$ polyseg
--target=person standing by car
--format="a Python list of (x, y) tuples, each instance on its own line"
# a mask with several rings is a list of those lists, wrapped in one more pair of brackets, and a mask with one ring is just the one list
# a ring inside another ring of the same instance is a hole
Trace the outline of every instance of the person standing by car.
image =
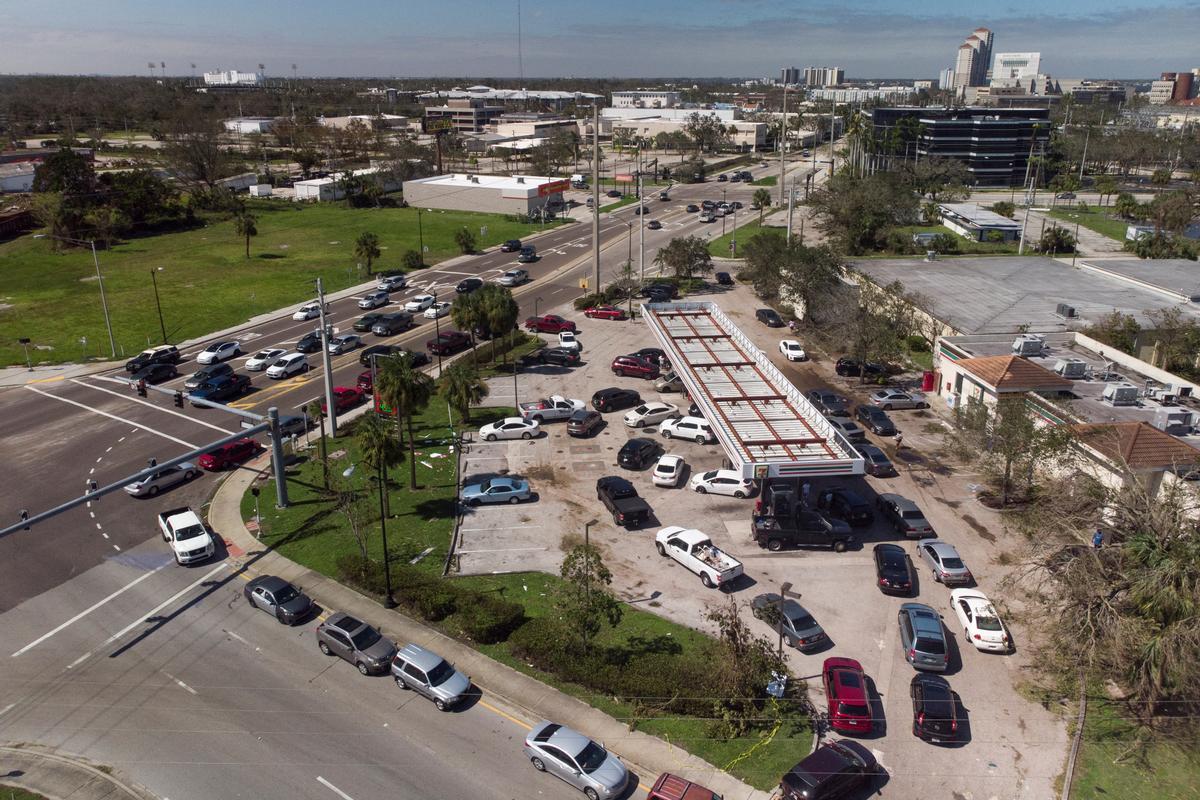
[(902, 449), (903, 443), (903, 435), (901, 431), (897, 431), (894, 437), (895, 446), (897, 453)]

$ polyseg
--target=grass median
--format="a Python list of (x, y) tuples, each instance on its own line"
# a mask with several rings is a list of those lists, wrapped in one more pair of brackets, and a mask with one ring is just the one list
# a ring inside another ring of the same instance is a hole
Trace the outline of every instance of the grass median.
[[(465, 226), (475, 237), (479, 250), (541, 229), (538, 225), (513, 221), (502, 215), (452, 211), (422, 212), (419, 232), (416, 208), (349, 209), (339, 204), (299, 204), (256, 200), (249, 208), (257, 217), (258, 235), (251, 238), (249, 260), (245, 254), (245, 240), (236, 234), (232, 220), (215, 218), (192, 230), (129, 239), (97, 254), (119, 357), (127, 357), (161, 340), (155, 285), (168, 340), (178, 342), (238, 324), (258, 314), (313, 299), (313, 279), (320, 276), (328, 293), (369, 280), (354, 254), (355, 241), (363, 231), (377, 234), (382, 252), (373, 269), (399, 269), (404, 252), (428, 246), (424, 261), (431, 265), (460, 254), (453, 235)], [(54, 253), (51, 242), (26, 236), (0, 245), (0, 274), (6, 276), (0, 298), (0, 366), (26, 363), (19, 338), (29, 337), (33, 363), (62, 363), (111, 355), (91, 250), (81, 248)]]
[[(735, 232), (731, 224), (733, 220), (732, 215), (727, 216), (727, 230), (725, 234), (711, 240), (708, 246), (709, 254), (714, 257), (727, 258), (734, 258), (739, 257), (741, 248), (755, 235), (765, 229), (760, 223), (757, 210), (746, 209), (746, 213), (754, 216), (751, 220), (737, 227)], [(736, 238), (739, 253), (734, 253), (731, 247)], [(720, 224), (715, 222), (709, 224), (714, 227)]]
[(1111, 216), (1108, 209), (1091, 207), (1085, 209), (1066, 207), (1056, 207), (1050, 209), (1049, 214), (1052, 218), (1063, 221), (1071, 228), (1076, 223), (1083, 227), (1119, 242), (1124, 242), (1127, 228), (1130, 223), (1121, 219)]
[[(461, 639), (479, 598), (520, 605), (523, 626), (556, 616), (555, 592), (562, 579), (545, 573), (521, 573), (439, 579), (450, 542), (456, 493), (453, 456), (448, 450), (450, 426), (444, 402), (437, 399), (413, 422), (417, 445), (417, 491), (408, 490), (408, 464), (394, 468), (390, 473), (388, 535), (395, 585), (409, 587), (421, 580), (428, 583), (426, 595), (414, 597), (408, 612)], [(737, 736), (713, 734), (720, 701), (714, 697), (711, 716), (689, 716), (661, 711), (666, 699), (621, 696), (539, 669), (520, 656), (507, 635), (498, 641), (471, 644), (492, 658), (582, 700), (637, 729), (673, 743), (758, 788), (770, 791), (782, 775), (810, 748), (811, 734), (800, 681), (793, 685), (794, 698), (785, 701), (774, 723)], [(349, 517), (323, 488), (323, 469), (315, 454), (289, 471), (290, 508), (276, 511), (268, 501), (260, 504), (262, 540), (286, 557), (333, 578), (344, 579), (338, 563), (359, 553)], [(627, 603), (620, 624), (603, 630), (594, 643), (599, 665), (612, 667), (612, 659), (673, 658), (702, 674), (717, 656), (715, 639)], [(329, 476), (335, 487), (360, 491), (370, 512), (357, 524), (366, 525), (369, 559), (381, 563), (383, 554), (378, 528), (378, 506), (368, 470), (358, 470), (347, 480), (342, 472), (360, 458), (353, 434), (327, 440)], [(481, 408), (472, 413), (470, 428), (514, 413), (512, 408)], [(255, 521), (254, 499), (248, 492), (241, 502), (243, 520)], [(275, 496), (269, 479), (262, 487), (261, 498)], [(461, 607), (454, 610), (456, 594)]]

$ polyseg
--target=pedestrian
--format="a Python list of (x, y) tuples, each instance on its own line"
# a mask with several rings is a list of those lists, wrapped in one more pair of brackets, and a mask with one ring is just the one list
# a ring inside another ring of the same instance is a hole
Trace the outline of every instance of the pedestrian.
[(794, 333), (796, 329), (796, 322), (794, 319), (790, 319), (788, 322), (789, 331)]
[(1097, 528), (1092, 538), (1092, 544), (1094, 549), (1098, 550), (1102, 547), (1104, 540), (1104, 535), (1101, 529)]
[(903, 437), (903, 432), (897, 431), (894, 437), (895, 446), (898, 453), (902, 449)]
[(803, 507), (808, 508), (809, 506), (809, 500), (811, 485), (809, 482), (805, 481), (802, 485), (801, 490), (801, 500)]

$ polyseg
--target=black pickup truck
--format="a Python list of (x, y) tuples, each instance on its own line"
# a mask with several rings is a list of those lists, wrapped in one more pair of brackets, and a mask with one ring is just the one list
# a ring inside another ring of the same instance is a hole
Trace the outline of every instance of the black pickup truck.
[(756, 516), (753, 520), (753, 533), (755, 542), (771, 551), (778, 551), (786, 547), (827, 547), (837, 552), (842, 552), (855, 541), (848, 524), (841, 520), (828, 518), (819, 513), (799, 509), (791, 516)]
[(596, 485), (597, 497), (611, 513), (615, 524), (631, 529), (640, 527), (648, 521), (651, 514), (651, 508), (638, 494), (632, 483), (622, 477), (608, 476), (598, 479)]

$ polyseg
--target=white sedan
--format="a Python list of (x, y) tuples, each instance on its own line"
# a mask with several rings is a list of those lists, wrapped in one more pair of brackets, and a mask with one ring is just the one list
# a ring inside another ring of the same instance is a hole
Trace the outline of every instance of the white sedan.
[[(302, 306), (292, 315), (292, 319), (300, 321), (317, 318), (322, 314), (319, 302), (311, 302)], [(328, 314), (329, 308), (327, 303), (325, 310)]]
[(283, 348), (268, 348), (260, 351), (246, 361), (245, 366), (246, 370), (251, 371), (263, 371), (288, 351)]
[(562, 330), (558, 334), (558, 347), (568, 350), (579, 352), (582, 350), (582, 345), (575, 331)]
[(495, 441), (499, 439), (530, 439), (539, 435), (540, 425), (535, 419), (526, 420), (519, 417), (510, 417), (482, 426), (479, 431), (480, 438), (486, 441)]
[(436, 302), (436, 298), (428, 293), (415, 296), (405, 303), (404, 310), (411, 313), (422, 312), (429, 308)]
[(657, 461), (652, 472), (653, 485), (672, 488), (677, 486), (685, 468), (685, 463), (682, 457), (671, 454), (664, 454)]
[(328, 349), (329, 353), (335, 355), (345, 353), (355, 349), (361, 344), (361, 337), (354, 334), (344, 334), (332, 337), (329, 341)]
[(692, 479), (690, 483), (692, 489), (700, 494), (708, 493), (732, 496), (740, 499), (750, 496), (754, 491), (753, 483), (748, 479), (743, 478), (739, 471), (721, 469), (697, 474)]
[(786, 339), (779, 342), (779, 351), (788, 361), (803, 361), (808, 358), (805, 351), (798, 341), (794, 340)]
[(623, 419), (625, 425), (629, 427), (638, 428), (659, 423), (678, 415), (678, 407), (674, 405), (660, 402), (650, 402), (638, 406), (626, 413)]
[(990, 600), (981, 592), (976, 589), (960, 588), (951, 591), (951, 604), (963, 628), (967, 640), (979, 650), (984, 651), (1007, 653), (1010, 649), (1010, 639), (1004, 625)]
[(425, 310), (423, 316), (429, 319), (436, 319), (449, 315), (451, 308), (451, 303), (446, 301), (440, 301), (435, 303)]
[(239, 343), (235, 341), (213, 343), (196, 355), (196, 362), (200, 364), (212, 364), (228, 360), (240, 354), (241, 352)]

